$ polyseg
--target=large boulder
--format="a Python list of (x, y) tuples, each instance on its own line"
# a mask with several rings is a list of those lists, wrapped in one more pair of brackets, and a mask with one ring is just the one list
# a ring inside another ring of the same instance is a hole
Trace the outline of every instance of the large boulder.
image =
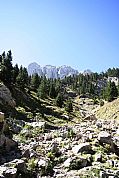
[(15, 107), (16, 105), (15, 101), (12, 97), (10, 90), (3, 84), (1, 84), (0, 87), (0, 103), (3, 104), (7, 104), (11, 106), (11, 107)]
[(90, 143), (86, 142), (87, 143), (80, 143), (79, 145), (75, 145), (72, 149), (72, 150), (74, 154), (78, 154), (80, 152), (85, 152), (83, 151), (90, 152), (92, 149)]
[(4, 132), (3, 131), (4, 121), (4, 113), (0, 112), (0, 133)]
[(17, 168), (14, 168), (9, 167), (5, 168), (3, 172), (3, 176), (6, 178), (17, 178)]
[(101, 131), (98, 136), (98, 139), (101, 144), (105, 143), (110, 144), (112, 143), (111, 135), (107, 132), (105, 131)]
[(18, 172), (25, 173), (27, 172), (27, 167), (25, 161), (21, 159), (16, 159), (14, 160), (10, 163), (14, 163), (16, 168), (17, 168)]
[(88, 164), (88, 160), (84, 158), (83, 158), (71, 157), (73, 158), (68, 158), (63, 164), (64, 167), (69, 169), (70, 170), (77, 170), (87, 166)]
[(15, 140), (10, 139), (7, 137), (6, 136), (5, 145), (6, 151), (10, 151), (12, 149), (16, 148), (18, 146), (17, 142), (13, 141)]

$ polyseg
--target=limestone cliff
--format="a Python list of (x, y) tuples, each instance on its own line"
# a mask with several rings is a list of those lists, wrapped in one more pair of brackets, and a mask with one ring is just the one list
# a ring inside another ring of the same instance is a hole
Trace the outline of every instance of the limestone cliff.
[(16, 104), (14, 98), (13, 100), (12, 95), (10, 91), (4, 84), (0, 83), (0, 104), (3, 104), (1, 105), (6, 104), (12, 107), (15, 107)]

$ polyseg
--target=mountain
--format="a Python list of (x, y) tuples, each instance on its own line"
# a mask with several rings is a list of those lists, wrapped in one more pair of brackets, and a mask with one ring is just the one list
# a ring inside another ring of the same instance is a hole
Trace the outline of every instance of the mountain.
[(35, 62), (30, 64), (29, 63), (28, 70), (28, 74), (30, 75), (34, 75), (32, 74), (36, 73), (40, 76), (43, 76), (44, 75), (48, 78), (54, 78), (52, 79), (56, 78), (60, 78), (62, 79), (66, 76), (70, 76), (79, 74), (78, 73), (78, 71), (74, 69), (69, 66), (64, 65), (64, 66), (57, 67), (55, 66), (47, 65), (43, 67), (42, 67), (36, 63)]
[(88, 70), (85, 70), (81, 73), (84, 75), (89, 75), (93, 73), (90, 69), (86, 69)]

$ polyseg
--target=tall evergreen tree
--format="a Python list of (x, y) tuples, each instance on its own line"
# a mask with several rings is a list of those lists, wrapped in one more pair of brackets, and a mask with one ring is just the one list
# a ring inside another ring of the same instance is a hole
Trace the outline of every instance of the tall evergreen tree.
[(37, 73), (35, 74), (33, 74), (31, 78), (31, 86), (33, 90), (37, 90), (40, 84), (40, 78)]
[(49, 95), (51, 98), (55, 98), (56, 96), (56, 92), (55, 87), (53, 83), (52, 84), (51, 82), (49, 91)]
[(37, 96), (43, 99), (47, 97), (47, 89), (46, 82), (43, 80), (42, 79), (41, 83), (38, 88), (37, 92)]
[(73, 105), (71, 100), (69, 99), (68, 99), (65, 106), (65, 110), (70, 113), (71, 112), (73, 111)]
[(111, 101), (115, 99), (118, 95), (118, 91), (116, 86), (114, 82), (109, 81), (105, 90), (105, 98), (107, 101)]
[(18, 77), (17, 75), (16, 81), (18, 85), (21, 89), (24, 89), (27, 85), (28, 87), (28, 81), (29, 81), (28, 77), (28, 73), (26, 68), (21, 66), (19, 72)]
[(58, 94), (55, 101), (56, 102), (56, 106), (61, 107), (62, 107), (64, 102), (63, 101), (63, 97), (61, 93), (58, 93)]
[(16, 83), (16, 79), (19, 73), (19, 68), (17, 63), (13, 68), (13, 83)]

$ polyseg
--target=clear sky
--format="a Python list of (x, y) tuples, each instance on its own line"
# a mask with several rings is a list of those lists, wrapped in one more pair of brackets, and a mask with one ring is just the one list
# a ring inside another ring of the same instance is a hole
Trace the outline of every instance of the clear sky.
[(13, 64), (17, 63), (27, 67), (29, 63), (33, 62), (37, 62), (42, 66), (48, 64), (59, 66), (62, 65), (69, 65), (81, 71), (85, 69), (90, 69), (93, 71), (101, 72), (111, 67), (119, 67), (119, 0), (0, 0), (0, 53), (2, 53), (5, 49), (6, 53), (11, 48), (13, 55)]

